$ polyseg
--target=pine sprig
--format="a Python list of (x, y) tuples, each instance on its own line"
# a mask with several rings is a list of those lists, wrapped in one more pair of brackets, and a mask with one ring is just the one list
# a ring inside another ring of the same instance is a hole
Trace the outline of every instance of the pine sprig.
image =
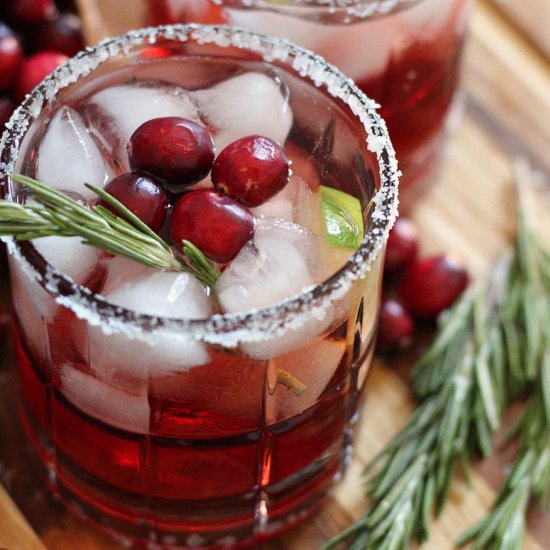
[(132, 260), (147, 266), (162, 270), (181, 272), (189, 272), (213, 290), (219, 276), (219, 272), (200, 250), (189, 243), (183, 247), (182, 256), (176, 256), (170, 246), (113, 196), (98, 187), (89, 184), (85, 185), (117, 211), (117, 216), (99, 203), (90, 208), (62, 192), (47, 186), (32, 178), (22, 175), (13, 175), (13, 180), (27, 189), (29, 196), (39, 204), (19, 204), (5, 200), (0, 201), (0, 235), (13, 236), (19, 240), (28, 240), (49, 236), (77, 236), (83, 239), (83, 243)]
[(343, 545), (348, 550), (381, 550), (408, 549), (414, 540), (422, 542), (428, 538), (431, 519), (443, 509), (452, 481), (459, 471), (468, 479), (471, 459), (477, 455), (487, 456), (492, 452), (491, 441), (509, 404), (523, 391), (531, 387), (539, 372), (546, 377), (534, 405), (528, 407), (520, 429), (526, 433), (516, 467), (486, 523), (466, 534), (468, 542), (488, 531), (496, 544), (478, 547), (483, 549), (520, 548), (512, 545), (522, 538), (526, 511), (530, 495), (548, 501), (550, 474), (550, 442), (546, 425), (539, 430), (541, 411), (545, 411), (545, 423), (550, 415), (550, 311), (550, 260), (530, 229), (523, 197), (519, 206), (517, 238), (512, 253), (503, 257), (495, 266), (485, 283), (464, 293), (452, 309), (440, 318), (437, 334), (431, 346), (413, 368), (412, 381), (418, 404), (407, 424), (386, 446), (365, 470), (367, 495), (370, 499), (370, 507), (361, 519), (326, 545), (325, 550)]

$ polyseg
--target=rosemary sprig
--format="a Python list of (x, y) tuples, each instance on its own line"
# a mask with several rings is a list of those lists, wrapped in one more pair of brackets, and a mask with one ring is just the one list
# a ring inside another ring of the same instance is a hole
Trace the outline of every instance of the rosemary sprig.
[[(541, 377), (540, 383), (527, 405), (520, 421), (517, 425), (517, 431), (520, 435), (520, 448), (510, 473), (500, 490), (490, 512), (483, 520), (461, 535), (457, 542), (460, 547), (472, 542), (471, 550), (514, 550), (522, 547), (526, 526), (526, 516), (531, 498), (537, 498), (540, 507), (549, 508), (550, 500), (550, 426), (548, 388), (543, 386), (549, 382), (543, 382)], [(550, 370), (550, 356), (547, 352), (544, 370)]]
[(0, 235), (13, 236), (19, 240), (28, 240), (48, 236), (77, 236), (83, 239), (83, 243), (132, 260), (157, 269), (180, 272), (184, 271), (189, 272), (214, 291), (219, 272), (200, 250), (190, 243), (184, 243), (182, 257), (176, 256), (169, 245), (115, 198), (104, 190), (89, 184), (85, 185), (116, 209), (119, 215), (114, 214), (99, 203), (89, 208), (71, 197), (32, 178), (22, 175), (13, 175), (13, 181), (28, 188), (30, 197), (40, 204), (36, 205), (24, 205), (5, 200), (0, 201)]
[[(550, 317), (550, 258), (532, 232), (526, 214), (529, 210), (523, 202), (520, 207), (517, 245), (519, 270), (514, 295), (517, 317), (513, 327), (517, 330), (516, 342), (524, 341), (517, 354), (525, 360), (520, 364), (515, 356), (511, 363), (511, 381), (529, 389), (530, 395), (521, 418), (508, 437), (519, 436), (519, 449), (509, 474), (500, 490), (490, 511), (484, 519), (463, 534), (456, 543), (461, 546), (472, 542), (472, 550), (516, 549), (521, 547), (525, 531), (528, 507), (531, 500), (536, 498), (540, 507), (550, 508)], [(521, 202), (525, 200), (522, 188), (529, 184), (529, 168), (520, 162), (516, 167), (516, 177)], [(513, 312), (506, 312), (508, 322), (512, 323)]]
[[(468, 477), (470, 458), (477, 452), (489, 452), (491, 435), (499, 425), (505, 400), (505, 384), (501, 383), (504, 359), (501, 342), (497, 340), (498, 328), (497, 301), (487, 299), (488, 289), (499, 284), (506, 286), (510, 267), (509, 262), (500, 263), (487, 284), (467, 291), (441, 321), (438, 334), (432, 345), (414, 369), (414, 383), (420, 402), (406, 425), (371, 463), (364, 472), (367, 477), (367, 494), (372, 502), (369, 510), (357, 523), (325, 545), (326, 550), (344, 543), (347, 550), (374, 550), (407, 549), (414, 538), (421, 542), (427, 539), (432, 515), (441, 511), (446, 500), (451, 481), (459, 469)], [(487, 334), (497, 346), (491, 346), (485, 338)], [(506, 293), (506, 288), (501, 288), (494, 296)]]
[[(466, 291), (452, 309), (440, 318), (438, 330), (431, 346), (413, 368), (412, 379), (418, 405), (405, 427), (391, 440), (365, 470), (367, 494), (371, 501), (370, 507), (359, 521), (325, 545), (325, 550), (344, 544), (345, 550), (378, 550), (409, 549), (414, 539), (421, 543), (428, 538), (431, 518), (443, 510), (451, 482), (459, 470), (469, 479), (471, 457), (491, 454), (491, 437), (500, 426), (503, 413), (518, 394), (531, 386), (539, 371), (546, 377), (536, 402), (527, 409), (521, 428), (526, 435), (516, 467), (488, 521), (465, 535), (468, 541), (489, 531), (491, 537), (499, 536), (499, 544), (508, 541), (502, 534), (516, 541), (521, 537), (526, 507), (530, 494), (548, 500), (550, 476), (550, 454), (547, 426), (537, 432), (535, 417), (542, 410), (550, 417), (550, 369), (547, 365), (550, 346), (549, 326), (550, 260), (529, 227), (523, 196), (523, 190), (519, 188), (519, 220), (516, 241), (511, 255), (505, 256), (497, 263), (485, 283)], [(517, 548), (521, 546), (496, 545), (478, 548)], [(497, 521), (500, 531), (490, 530)], [(509, 523), (513, 533), (505, 531)]]

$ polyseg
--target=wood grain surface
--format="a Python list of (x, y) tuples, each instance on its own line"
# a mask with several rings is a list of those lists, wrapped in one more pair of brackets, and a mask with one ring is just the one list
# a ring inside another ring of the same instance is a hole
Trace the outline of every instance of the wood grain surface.
[[(512, 160), (519, 156), (528, 158), (535, 170), (535, 179), (539, 185), (534, 214), (541, 234), (550, 237), (547, 193), (550, 189), (550, 13), (549, 0), (482, 0), (475, 7), (466, 53), (464, 74), (465, 106), (464, 117), (448, 146), (447, 157), (437, 180), (410, 214), (420, 229), (423, 255), (449, 250), (463, 258), (474, 277), (482, 277), (495, 257), (507, 247), (514, 230), (514, 198), (512, 186)], [(122, 548), (64, 512), (41, 488), (32, 474), (32, 464), (24, 458), (25, 444), (15, 419), (14, 369), (8, 331), (0, 325), (0, 451), (0, 479), (40, 538), (40, 542), (4, 492), (0, 490), (0, 547), (12, 550), (44, 548), (51, 550), (116, 550)], [(407, 382), (407, 370), (423, 349), (420, 342), (407, 353), (392, 361), (377, 359), (369, 384), (366, 408), (356, 439), (354, 458), (345, 477), (316, 516), (306, 523), (277, 540), (259, 547), (263, 550), (314, 550), (361, 515), (366, 506), (360, 483), (361, 469), (404, 423), (413, 406)], [(453, 484), (450, 500), (441, 517), (434, 523), (431, 538), (424, 548), (431, 550), (448, 550), (459, 533), (482, 517), (490, 505), (508, 464), (508, 449), (498, 449), (495, 457), (477, 465), (471, 488), (459, 480)], [(124, 7), (128, 16), (122, 18), (109, 8), (108, 0), (79, 0), (86, 15), (87, 38), (92, 42), (107, 34), (120, 32), (137, 22), (142, 15), (143, 6), (140, 0), (126, 0), (117, 4)], [(529, 532), (524, 549), (550, 549), (550, 513), (532, 512), (529, 521)], [(4, 276), (0, 285), (0, 314), (8, 312), (8, 287)]]

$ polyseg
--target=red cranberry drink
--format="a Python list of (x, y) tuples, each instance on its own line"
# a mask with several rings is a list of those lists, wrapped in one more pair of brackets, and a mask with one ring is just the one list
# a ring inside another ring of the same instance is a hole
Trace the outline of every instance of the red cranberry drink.
[[(165, 240), (175, 263), (162, 270), (82, 244), (80, 237), (54, 235), (28, 241), (8, 242), (16, 318), (16, 348), (23, 389), (22, 414), (24, 427), (43, 464), (46, 481), (67, 506), (125, 542), (152, 548), (227, 548), (254, 544), (294, 525), (309, 515), (345, 465), (372, 351), (379, 296), (381, 257), (396, 211), (396, 162), (386, 131), (372, 104), (352, 83), (317, 57), (281, 41), (223, 27), (180, 26), (139, 31), (108, 41), (68, 62), (36, 89), (15, 114), (2, 143), (3, 196), (23, 202), (30, 191), (14, 183), (11, 173), (23, 173), (64, 192), (94, 212), (112, 208), (107, 195), (100, 199), (84, 182), (104, 188)], [(190, 243), (201, 250), (190, 270)]]
[(457, 84), (464, 33), (471, 0), (393, 0), (382, 2), (374, 0), (293, 0), (286, 2), (273, 0), (149, 0), (151, 23), (195, 22), (229, 24), (288, 39), (321, 55), (353, 79), (362, 90), (381, 104), (381, 112), (387, 124), (403, 175), (401, 179), (402, 201), (405, 207), (418, 195), (417, 183), (427, 182), (436, 169)]

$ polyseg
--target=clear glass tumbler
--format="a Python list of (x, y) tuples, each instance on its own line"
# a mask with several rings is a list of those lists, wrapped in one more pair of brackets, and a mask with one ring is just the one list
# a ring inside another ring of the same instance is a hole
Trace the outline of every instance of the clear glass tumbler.
[(431, 180), (439, 161), (453, 100), (459, 98), (456, 94), (462, 48), (471, 0), (289, 0), (284, 2), (274, 0), (148, 0), (150, 22), (156, 24), (180, 21), (235, 25), (286, 39), (318, 53), (353, 79), (361, 90), (381, 104), (381, 114), (386, 121), (403, 175), (401, 179), (402, 205), (407, 209), (419, 195), (420, 185)]
[[(346, 463), (373, 350), (384, 247), (397, 210), (397, 165), (386, 130), (371, 101), (348, 79), (317, 56), (279, 40), (229, 28), (178, 25), (130, 32), (82, 52), (46, 79), (17, 110), (1, 143), (2, 196), (24, 202), (26, 191), (13, 184), (11, 173), (25, 173), (66, 191), (86, 204), (93, 202), (82, 185), (85, 180), (101, 184), (126, 170), (125, 139), (144, 119), (185, 113), (208, 125), (218, 146), (242, 133), (277, 134), (292, 161), (293, 173), (288, 193), (256, 210), (255, 254), (268, 242), (269, 270), (240, 271), (257, 302), (223, 312), (192, 276), (153, 270), (83, 245), (78, 238), (49, 237), (29, 242), (8, 241), (9, 263), (16, 316), (15, 347), (22, 384), (22, 423), (44, 468), (44, 480), (69, 508), (125, 543), (154, 548), (227, 548), (254, 544), (293, 526), (313, 512)], [(356, 252), (333, 249), (315, 229), (319, 185), (341, 190), (359, 200), (365, 232)]]

